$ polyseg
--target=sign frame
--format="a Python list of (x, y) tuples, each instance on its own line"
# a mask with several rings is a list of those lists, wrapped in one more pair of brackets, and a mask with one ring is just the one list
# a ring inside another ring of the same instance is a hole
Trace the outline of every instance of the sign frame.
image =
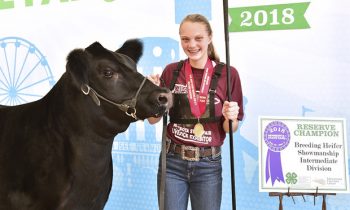
[(349, 193), (348, 156), (347, 149), (346, 120), (343, 118), (319, 118), (282, 116), (259, 116), (258, 126), (259, 136), (259, 192), (290, 192), (313, 193), (317, 192), (322, 193)]

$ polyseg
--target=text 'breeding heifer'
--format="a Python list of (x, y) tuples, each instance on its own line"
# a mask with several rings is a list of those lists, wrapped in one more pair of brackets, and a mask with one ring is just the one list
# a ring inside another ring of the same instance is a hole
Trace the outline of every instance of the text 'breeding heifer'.
[(142, 43), (136, 39), (126, 41), (123, 46), (114, 52), (106, 49), (97, 41), (85, 49), (75, 49), (67, 57), (66, 71), (48, 94), (38, 101), (16, 106), (0, 106), (0, 209), (9, 210), (100, 210), (104, 207), (109, 195), (112, 183), (112, 163), (111, 150), (114, 137), (128, 128), (129, 124), (139, 119), (144, 119), (152, 116), (159, 117), (171, 106), (172, 100), (170, 90), (159, 88), (136, 71), (136, 63), (142, 55)]

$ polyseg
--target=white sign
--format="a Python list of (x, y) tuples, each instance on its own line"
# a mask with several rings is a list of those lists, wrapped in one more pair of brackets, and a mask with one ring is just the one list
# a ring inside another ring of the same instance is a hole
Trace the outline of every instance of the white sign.
[(345, 119), (333, 118), (315, 118), (277, 117), (259, 117), (259, 191), (264, 192), (301, 192), (310, 193), (314, 192), (325, 193), (349, 193), (348, 163)]

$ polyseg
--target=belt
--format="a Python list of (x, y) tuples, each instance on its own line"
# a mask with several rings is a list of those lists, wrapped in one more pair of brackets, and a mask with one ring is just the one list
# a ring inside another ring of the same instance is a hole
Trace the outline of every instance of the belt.
[(172, 152), (176, 154), (179, 154), (183, 160), (194, 161), (198, 161), (201, 159), (199, 158), (207, 157), (211, 157), (209, 156), (216, 157), (220, 155), (221, 155), (221, 147), (199, 147), (183, 145), (174, 143), (174, 142), (168, 139), (167, 140), (166, 145), (167, 153)]

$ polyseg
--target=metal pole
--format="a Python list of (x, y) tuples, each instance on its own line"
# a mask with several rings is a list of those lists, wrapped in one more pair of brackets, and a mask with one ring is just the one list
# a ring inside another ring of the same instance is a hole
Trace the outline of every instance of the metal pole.
[[(229, 38), (229, 33), (228, 29), (229, 25), (228, 18), (228, 0), (223, 0), (224, 21), (225, 42), (226, 60), (227, 80), (227, 91), (228, 101), (231, 101), (231, 91), (230, 76), (231, 78), (230, 69), (230, 59)], [(232, 202), (232, 210), (236, 210), (236, 205), (235, 186), (235, 182), (234, 161), (234, 152), (233, 135), (232, 126), (232, 122), (230, 119), (229, 124), (229, 132), (230, 152), (230, 156), (231, 176), (231, 182)]]
[(163, 129), (162, 138), (161, 157), (161, 174), (159, 190), (159, 196), (158, 200), (159, 206), (159, 210), (164, 210), (165, 208), (165, 189), (166, 171), (166, 152), (167, 154), (166, 147), (166, 141), (167, 123), (167, 113), (168, 115), (167, 111), (163, 116)]

